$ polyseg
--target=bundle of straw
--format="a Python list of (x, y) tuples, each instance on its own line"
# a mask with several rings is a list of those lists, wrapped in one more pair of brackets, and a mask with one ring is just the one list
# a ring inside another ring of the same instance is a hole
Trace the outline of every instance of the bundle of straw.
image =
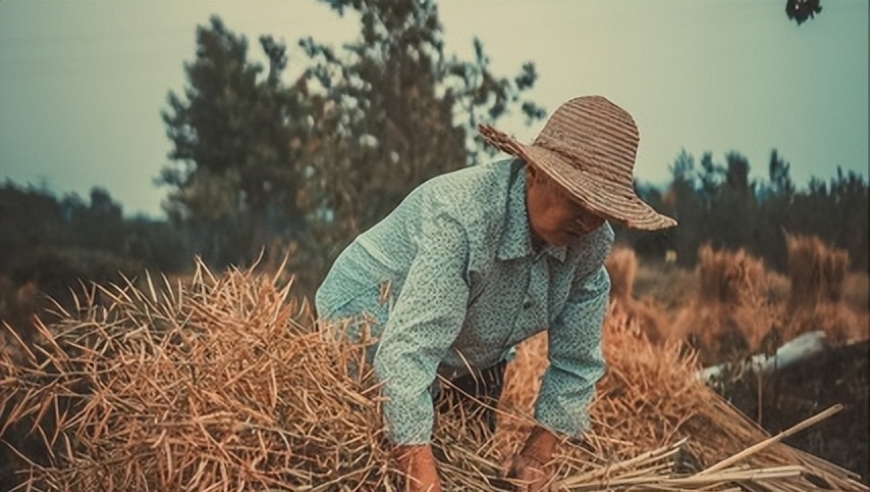
[(757, 350), (763, 338), (779, 321), (778, 311), (766, 301), (764, 268), (761, 261), (740, 250), (735, 252), (715, 250), (706, 244), (699, 251), (698, 273), (700, 284), (694, 299), (676, 316), (673, 331), (676, 337), (688, 340), (698, 349), (702, 363), (709, 365), (744, 356)]
[(819, 238), (815, 236), (796, 236), (788, 235), (787, 240), (789, 277), (791, 282), (791, 290), (789, 303), (792, 308), (798, 308), (825, 303), (838, 303), (842, 298), (843, 286), (849, 262), (848, 253), (844, 250), (829, 247)]
[(639, 262), (633, 249), (626, 247), (615, 247), (606, 260), (605, 265), (609, 275), (611, 283), (611, 298), (623, 302), (632, 299), (632, 293)]
[[(821, 484), (834, 490), (868, 490), (857, 475), (809, 454), (781, 444), (781, 439), (797, 430), (771, 438), (759, 427), (704, 384), (697, 376), (698, 362), (694, 354), (685, 354), (676, 340), (655, 346), (633, 335), (632, 320), (625, 314), (612, 307), (604, 326), (604, 351), (609, 370), (598, 385), (597, 396), (590, 409), (591, 428), (584, 438), (583, 446), (567, 446), (558, 457), (562, 490), (698, 490), (729, 490), (737, 484), (754, 482), (747, 490), (776, 491), (814, 490)], [(520, 421), (518, 416), (531, 414), (540, 379), (546, 367), (546, 338), (539, 336), (522, 343), (514, 361), (508, 367), (506, 392), (501, 403), (504, 411), (498, 437), (512, 443), (531, 426), (530, 420)], [(833, 414), (835, 409), (802, 423), (800, 428)]]
[(667, 316), (662, 308), (651, 301), (640, 301), (634, 298), (633, 290), (638, 268), (638, 262), (637, 257), (633, 249), (626, 247), (618, 247), (613, 250), (606, 260), (605, 265), (611, 280), (611, 290), (610, 299), (615, 302), (616, 308), (621, 311), (637, 323), (631, 324), (639, 329), (635, 335), (645, 337), (652, 343), (660, 343), (666, 338), (665, 334), (668, 324)]
[(792, 314), (783, 329), (783, 339), (787, 341), (809, 331), (823, 330), (833, 342), (838, 343), (866, 338), (868, 329), (859, 320), (855, 313), (843, 303), (843, 288), (849, 261), (848, 253), (844, 250), (830, 247), (816, 236), (789, 236), (787, 238), (789, 274), (791, 286), (788, 308)]
[(26, 360), (17, 364), (5, 352), (0, 360), (0, 398), (3, 402), (4, 434), (17, 424), (32, 426), (51, 454), (42, 464), (32, 463), (25, 481), (44, 490), (175, 490), (263, 490), (272, 486), (294, 489), (315, 484), (357, 482), (379, 487), (391, 479), (378, 412), (378, 392), (369, 372), (349, 373), (346, 368), (363, 357), (363, 347), (323, 341), (311, 328), (313, 324), (307, 305), (288, 299), (289, 285), (277, 289), (269, 279), (238, 271), (215, 278), (201, 263), (190, 287), (164, 285), (159, 292), (149, 280), (146, 292), (132, 287), (100, 289), (101, 295), (112, 300), (106, 308), (95, 303), (91, 295), (50, 332), (41, 326), (44, 344), (26, 349)]
[[(98, 305), (93, 291), (55, 327), (39, 326), (42, 343), (23, 347), (23, 358), (15, 360), (7, 350), (0, 354), (0, 394), (3, 438), (22, 431), (43, 444), (45, 459), (27, 455), (27, 445), (16, 448), (23, 463), (19, 483), (34, 490), (70, 491), (193, 490), (314, 491), (399, 490), (402, 478), (393, 466), (379, 411), (381, 396), (363, 357), (366, 346), (319, 336), (307, 305), (289, 298), (290, 286), (276, 287), (274, 279), (235, 269), (216, 278), (201, 263), (191, 284), (136, 288), (132, 285), (99, 291), (110, 303)], [(676, 346), (654, 347), (638, 337), (622, 336), (629, 328), (625, 318), (614, 314), (608, 319), (606, 345), (611, 367), (592, 412), (593, 429), (583, 445), (566, 445), (554, 461), (555, 490), (734, 490), (738, 484), (751, 483), (758, 490), (808, 490), (807, 475), (843, 490), (864, 490), (849, 474), (788, 448), (752, 454), (739, 462), (700, 474), (699, 470), (767, 437), (750, 427), (693, 377), (693, 361), (680, 356)], [(495, 436), (469, 414), (439, 415), (433, 439), (445, 490), (509, 490), (498, 471), (500, 461), (519, 446), (523, 432), (533, 422), (518, 408), (511, 416), (518, 423)], [(503, 410), (512, 396), (531, 406), (537, 380), (519, 381), (532, 372), (515, 360)], [(545, 367), (546, 355), (542, 350), (524, 359), (538, 369)]]

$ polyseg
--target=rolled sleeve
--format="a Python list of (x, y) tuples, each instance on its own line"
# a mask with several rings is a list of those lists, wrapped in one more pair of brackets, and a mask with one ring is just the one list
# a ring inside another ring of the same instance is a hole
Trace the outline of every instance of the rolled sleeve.
[(606, 366), (602, 351), (601, 332), (610, 290), (610, 279), (605, 268), (601, 265), (597, 270), (573, 286), (571, 295), (562, 312), (548, 332), (548, 352), (550, 364), (542, 379), (542, 386), (536, 402), (535, 417), (538, 422), (552, 430), (573, 437), (579, 437), (589, 426), (588, 407), (594, 396), (596, 382), (603, 376)]
[(384, 418), (391, 438), (397, 445), (422, 444), (430, 441), (434, 415), (430, 389), (439, 364), (460, 332), (465, 314), (469, 289), (466, 276), (469, 249), (465, 231), (458, 221), (444, 214), (436, 217), (425, 218), (417, 243), (418, 250), (401, 291), (390, 312), (374, 358), (374, 367), (377, 378), (382, 384), (386, 400), (383, 405)]

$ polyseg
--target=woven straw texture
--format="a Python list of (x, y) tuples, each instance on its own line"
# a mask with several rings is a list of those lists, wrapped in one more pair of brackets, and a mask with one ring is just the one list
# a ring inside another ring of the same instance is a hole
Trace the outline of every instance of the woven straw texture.
[(637, 229), (654, 230), (676, 226), (676, 221), (657, 212), (639, 198), (633, 189), (633, 168), (639, 141), (638, 129), (632, 117), (623, 109), (601, 96), (591, 96), (572, 99), (558, 108), (550, 118), (532, 145), (525, 145), (491, 126), (481, 125), (479, 131), (484, 140), (500, 150), (521, 158), (541, 169), (563, 187), (585, 207), (611, 221)]

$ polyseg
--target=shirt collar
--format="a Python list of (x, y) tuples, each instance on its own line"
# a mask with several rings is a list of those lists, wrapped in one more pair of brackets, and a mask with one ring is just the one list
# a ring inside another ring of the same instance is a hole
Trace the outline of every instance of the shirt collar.
[(510, 164), (509, 188), (506, 207), (505, 226), (498, 248), (497, 257), (501, 260), (517, 259), (535, 254), (537, 260), (543, 252), (563, 262), (566, 254), (566, 247), (554, 247), (546, 244), (541, 251), (536, 251), (533, 246), (526, 205), (524, 162), (519, 159), (514, 159)]
[(543, 252), (556, 259), (560, 261), (560, 262), (564, 262), (566, 256), (567, 246), (563, 246), (557, 247), (549, 245), (545, 245)]

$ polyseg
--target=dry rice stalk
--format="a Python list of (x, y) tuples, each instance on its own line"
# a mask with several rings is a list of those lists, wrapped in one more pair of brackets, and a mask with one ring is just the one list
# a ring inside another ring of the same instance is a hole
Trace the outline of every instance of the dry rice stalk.
[[(633, 486), (649, 490), (686, 490), (712, 484), (711, 490), (726, 490), (730, 478), (751, 476), (765, 480), (756, 484), (752, 490), (778, 491), (815, 489), (814, 483), (827, 483), (837, 490), (867, 490), (854, 474), (813, 456), (778, 443), (742, 461), (749, 469), (700, 479), (698, 472), (768, 438), (766, 433), (696, 378), (698, 363), (693, 355), (685, 355), (676, 341), (655, 345), (633, 335), (632, 320), (624, 313), (612, 307), (604, 326), (604, 351), (609, 371), (599, 383), (590, 414), (591, 427), (582, 445), (564, 448), (557, 459), (560, 466), (561, 485), (571, 490), (627, 490)], [(534, 398), (540, 386), (540, 378), (546, 368), (546, 338), (540, 335), (521, 344), (516, 358), (507, 368), (505, 393), (500, 405), (504, 410), (527, 416), (532, 414)], [(514, 445), (531, 426), (530, 420), (521, 421), (515, 416), (502, 415), (498, 437)], [(668, 454), (666, 469), (653, 471), (662, 462), (651, 457), (652, 450), (666, 450), (671, 446), (679, 447), (679, 452)], [(673, 482), (650, 478), (665, 472), (687, 478), (674, 478)], [(603, 470), (623, 470), (620, 478)], [(788, 473), (772, 472), (790, 466)], [(590, 462), (600, 465), (597, 469), (590, 467)]]
[(249, 273), (237, 271), (215, 278), (201, 263), (189, 289), (166, 285), (158, 291), (151, 284), (145, 293), (130, 286), (104, 289), (102, 295), (112, 300), (107, 307), (86, 303), (80, 317), (64, 320), (54, 337), (41, 327), (48, 342), (27, 365), (15, 365), (3, 354), (0, 391), (8, 424), (25, 423), (39, 429), (53, 455), (46, 466), (33, 466), (31, 483), (45, 490), (263, 490), (269, 487), (298, 488), (332, 481), (369, 483), (376, 487), (392, 480), (378, 417), (378, 392), (368, 371), (354, 376), (343, 369), (363, 355), (360, 347), (324, 342), (311, 328), (313, 324), (307, 304), (288, 299), (289, 285), (278, 290), (267, 278), (253, 278)]
[(611, 299), (615, 299), (624, 302), (632, 298), (632, 292), (637, 272), (638, 264), (637, 258), (633, 249), (626, 247), (614, 248), (608, 257), (605, 264), (611, 280)]
[(750, 256), (742, 249), (735, 252), (713, 250), (712, 246), (706, 245), (699, 248), (699, 268), (700, 286), (698, 294), (701, 301), (707, 303), (715, 302), (732, 307), (754, 304), (758, 298), (763, 297), (765, 276), (762, 262)]
[[(290, 286), (275, 287), (275, 279), (235, 270), (216, 277), (201, 264), (187, 286), (165, 285), (138, 290), (131, 285), (101, 290), (109, 304), (98, 305), (90, 295), (73, 314), (51, 329), (40, 325), (43, 340), (18, 364), (5, 352), (0, 353), (0, 408), (3, 440), (10, 432), (34, 430), (30, 437), (44, 445), (46, 457), (31, 456), (26, 445), (17, 451), (32, 464), (23, 469), (19, 481), (35, 490), (67, 491), (194, 490), (298, 491), (399, 490), (400, 478), (391, 461), (379, 411), (380, 395), (363, 357), (366, 345), (326, 339), (315, 332), (308, 305), (288, 298)], [(767, 437), (727, 407), (693, 376), (697, 364), (673, 344), (656, 347), (641, 338), (626, 335), (633, 330), (625, 316), (611, 312), (605, 332), (605, 351), (611, 366), (591, 413), (593, 429), (584, 445), (565, 445), (554, 461), (557, 490), (733, 490), (740, 484), (752, 483), (754, 490), (808, 490), (810, 483), (802, 475), (809, 474), (842, 490), (866, 490), (849, 480), (849, 474), (780, 444), (748, 458), (745, 467), (703, 476), (693, 473)], [(515, 415), (500, 415), (505, 428), (495, 437), (471, 414), (439, 415), (433, 439), (445, 490), (508, 490), (508, 484), (498, 478), (498, 464), (508, 451), (515, 450), (532, 421), (526, 417), (547, 359), (543, 350), (517, 357), (502, 408), (517, 408)]]
[(765, 273), (762, 262), (750, 256), (743, 249), (736, 252), (714, 251), (708, 244), (699, 249), (698, 273), (700, 284), (695, 298), (677, 315), (672, 332), (675, 338), (685, 340), (698, 350), (701, 361), (706, 365), (718, 363), (728, 359), (741, 357), (758, 349), (763, 338), (778, 321), (778, 311), (766, 301)]
[(843, 292), (843, 286), (849, 262), (848, 253), (844, 250), (829, 247), (816, 236), (797, 236), (787, 235), (787, 239), (789, 275), (791, 282), (790, 306), (795, 309), (825, 303), (837, 303), (841, 301)]
[(624, 311), (631, 318), (638, 321), (632, 325), (639, 328), (636, 335), (645, 337), (653, 343), (661, 343), (665, 338), (664, 333), (667, 328), (668, 320), (664, 310), (650, 300), (640, 301), (634, 298), (632, 294), (638, 266), (638, 260), (633, 249), (626, 247), (620, 247), (614, 249), (607, 259), (605, 265), (611, 279), (611, 300), (616, 301), (616, 309)]
[(861, 322), (856, 314), (843, 303), (843, 290), (849, 259), (847, 251), (829, 247), (816, 236), (787, 236), (791, 290), (788, 306), (791, 315), (783, 330), (783, 340), (787, 341), (809, 331), (822, 330), (826, 332), (828, 339), (836, 343), (865, 339), (868, 331), (866, 324)]

